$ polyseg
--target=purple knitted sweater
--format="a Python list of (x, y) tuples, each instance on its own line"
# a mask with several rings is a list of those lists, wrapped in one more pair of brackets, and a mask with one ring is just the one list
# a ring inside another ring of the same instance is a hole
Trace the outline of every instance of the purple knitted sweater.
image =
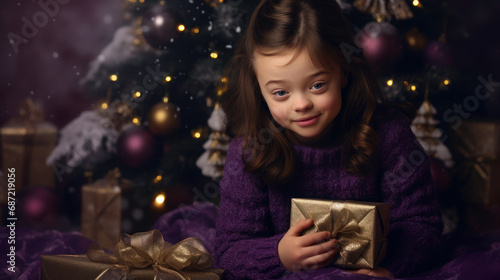
[[(304, 198), (388, 202), (391, 206), (390, 228), (386, 258), (380, 265), (390, 271), (394, 277), (407, 276), (424, 270), (441, 252), (440, 239), (442, 224), (439, 205), (433, 189), (428, 157), (418, 143), (406, 120), (400, 117), (380, 123), (376, 129), (379, 135), (380, 144), (375, 152), (379, 171), (372, 175), (357, 177), (346, 173), (340, 166), (341, 146), (323, 149), (295, 145), (296, 162), (293, 180), (284, 186), (277, 187), (269, 186), (256, 176), (244, 171), (244, 164), (241, 157), (241, 139), (232, 140), (227, 154), (224, 174), (220, 184), (221, 198), (216, 228), (215, 261), (217, 266), (226, 270), (225, 274), (228, 279), (277, 279), (288, 273), (278, 258), (277, 247), (280, 240), (289, 228), (291, 198)], [(340, 268), (331, 267), (322, 268), (329, 275)]]

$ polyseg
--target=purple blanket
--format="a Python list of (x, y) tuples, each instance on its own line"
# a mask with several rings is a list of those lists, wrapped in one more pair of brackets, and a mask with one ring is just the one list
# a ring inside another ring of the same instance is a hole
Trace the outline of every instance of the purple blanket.
[[(63, 233), (55, 231), (38, 232), (19, 228), (16, 229), (16, 255), (15, 260), (16, 272), (14, 273), (8, 270), (9, 252), (11, 246), (8, 242), (9, 229), (3, 226), (0, 230), (0, 261), (1, 265), (0, 279), (12, 279), (27, 280), (40, 278), (40, 255), (65, 254), (85, 254), (88, 247), (92, 242), (78, 233)], [(478, 279), (483, 280), (500, 279), (500, 230), (471, 237), (466, 240), (448, 240), (448, 251), (447, 258), (436, 264), (435, 268), (419, 275), (415, 275), (407, 279), (417, 280), (424, 279)], [(217, 214), (217, 207), (208, 203), (197, 203), (177, 209), (165, 214), (157, 220), (152, 229), (159, 229), (167, 242), (176, 243), (183, 239), (191, 236), (200, 238), (212, 254), (214, 250), (215, 228), (215, 222)], [(312, 279), (316, 280), (325, 279), (381, 279), (373, 277), (351, 274), (340, 269), (326, 274), (320, 270), (284, 275), (282, 279)]]

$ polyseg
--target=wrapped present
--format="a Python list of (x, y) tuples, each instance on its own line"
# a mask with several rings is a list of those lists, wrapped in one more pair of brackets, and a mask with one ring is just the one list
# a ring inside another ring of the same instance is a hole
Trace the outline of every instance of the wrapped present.
[(466, 202), (484, 205), (500, 205), (500, 121), (466, 120), (455, 132), (455, 137), (451, 138), (452, 146), (458, 163), (457, 170), (457, 180), (460, 184), (462, 196)]
[(121, 226), (121, 196), (122, 190), (129, 187), (130, 182), (120, 178), (120, 173), (118, 168), (109, 172), (106, 177), (91, 184), (82, 187), (81, 231), (84, 236), (98, 243), (103, 247), (111, 249), (120, 240)]
[(177, 280), (197, 279), (219, 280), (224, 270), (212, 268), (213, 258), (199, 239), (192, 237), (185, 239), (174, 245), (164, 241), (162, 234), (157, 230), (137, 233), (133, 235), (123, 234), (121, 239), (115, 247), (114, 255), (109, 254), (96, 244), (91, 244), (86, 255), (41, 255), (41, 280), (50, 280), (68, 279), (77, 280), (88, 280), (92, 279), (99, 280), (124, 279), (145, 280)]
[[(43, 111), (38, 107), (34, 103), (31, 99), (26, 99), (19, 105), (19, 116), (10, 120), (0, 129), (2, 152), (2, 159), (3, 173), (8, 174), (7, 169), (15, 168), (16, 182), (16, 191), (18, 192), (27, 187), (36, 185), (39, 186), (54, 187), (55, 181), (55, 174), (51, 167), (46, 165), (45, 161), (55, 146), (57, 141), (57, 128), (53, 125), (44, 121)], [(1, 202), (5, 203), (7, 200), (7, 194), (5, 190), (1, 196)], [(4, 176), (3, 186), (7, 186), (7, 176)]]
[(302, 219), (314, 219), (314, 225), (303, 233), (305, 234), (323, 231), (328, 231), (332, 233), (332, 237), (338, 240), (340, 247), (339, 256), (334, 260), (334, 265), (345, 268), (374, 268), (382, 261), (386, 253), (387, 239), (386, 239), (389, 229), (390, 205), (386, 203), (324, 200), (292, 198), (290, 226)]

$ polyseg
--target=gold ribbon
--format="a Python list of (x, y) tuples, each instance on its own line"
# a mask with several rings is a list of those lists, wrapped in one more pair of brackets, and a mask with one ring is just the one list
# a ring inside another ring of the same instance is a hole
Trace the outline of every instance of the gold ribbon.
[(343, 264), (350, 263), (354, 263), (361, 255), (370, 241), (359, 234), (360, 230), (359, 224), (348, 209), (343, 208), (338, 212), (332, 206), (332, 215), (333, 223), (332, 238), (337, 238), (341, 249), (339, 253)]
[(106, 253), (101, 247), (96, 244), (91, 244), (87, 252), (87, 258), (93, 262), (108, 264), (113, 266), (103, 272), (94, 280), (107, 280), (122, 279), (131, 269), (151, 267), (156, 271), (155, 280), (188, 280), (192, 278), (188, 275), (199, 275), (203, 272), (203, 279), (214, 280), (220, 279), (221, 270), (217, 269), (210, 269), (212, 265), (212, 257), (203, 244), (198, 238), (191, 237), (183, 240), (174, 245), (164, 241), (162, 234), (157, 230), (154, 230), (146, 232), (136, 233), (132, 235), (123, 234), (121, 240), (116, 246), (113, 255)]

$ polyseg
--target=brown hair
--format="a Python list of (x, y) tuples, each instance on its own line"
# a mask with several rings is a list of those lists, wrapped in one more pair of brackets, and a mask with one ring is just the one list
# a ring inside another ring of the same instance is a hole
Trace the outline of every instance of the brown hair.
[(328, 61), (334, 61), (340, 65), (347, 84), (342, 93), (342, 108), (336, 120), (345, 133), (342, 154), (342, 167), (351, 174), (360, 175), (367, 174), (372, 169), (371, 156), (377, 144), (378, 136), (370, 124), (377, 105), (377, 101), (381, 99), (379, 90), (362, 55), (360, 50), (351, 54), (345, 54), (342, 48), (355, 48), (353, 37), (348, 24), (335, 0), (263, 0), (257, 6), (233, 56), (226, 69), (228, 80), (228, 89), (222, 100), (222, 106), (227, 115), (226, 122), (228, 133), (234, 137), (243, 137), (243, 148), (242, 155), (245, 159), (246, 171), (260, 175), (267, 183), (274, 184), (283, 183), (290, 179), (294, 170), (295, 153), (292, 145), (279, 125), (275, 124), (265, 101), (260, 91), (252, 63), (252, 58), (255, 51), (265, 51), (264, 55), (272, 55), (291, 49), (308, 51), (314, 63), (329, 69)]

